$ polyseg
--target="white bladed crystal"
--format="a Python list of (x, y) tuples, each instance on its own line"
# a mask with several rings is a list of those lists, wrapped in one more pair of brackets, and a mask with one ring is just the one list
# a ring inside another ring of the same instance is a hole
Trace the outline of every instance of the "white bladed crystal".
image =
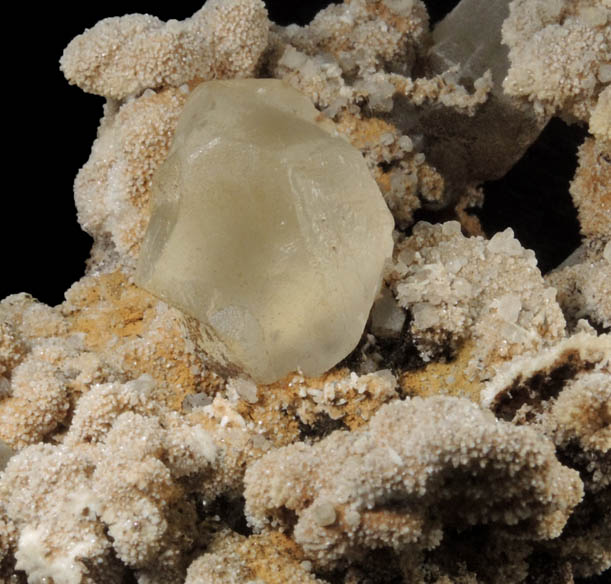
[(203, 347), (215, 362), (250, 375), (257, 382), (270, 383), (297, 369), (310, 376), (320, 374), (344, 358), (358, 343), (380, 284), (384, 261), (391, 255), (393, 219), (361, 154), (342, 138), (332, 134), (332, 123), (320, 121), (320, 115), (307, 98), (279, 80), (247, 79), (205, 82), (193, 91), (182, 112), (169, 155), (154, 177), (154, 197), (150, 223), (141, 250), (136, 279), (141, 286), (200, 321)]

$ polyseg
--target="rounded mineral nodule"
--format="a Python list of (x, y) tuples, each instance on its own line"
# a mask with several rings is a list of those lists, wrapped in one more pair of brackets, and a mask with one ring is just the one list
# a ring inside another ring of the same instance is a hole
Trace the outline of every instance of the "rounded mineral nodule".
[(249, 79), (201, 83), (191, 94), (180, 117), (170, 152), (154, 176), (151, 218), (140, 254), (135, 281), (147, 290), (199, 320), (203, 347), (214, 361), (246, 373), (259, 383), (270, 383), (298, 369), (307, 375), (319, 375), (343, 359), (358, 343), (381, 282), (384, 261), (392, 254), (392, 217), (359, 151), (333, 132), (333, 123), (325, 121), (307, 98), (278, 79)]

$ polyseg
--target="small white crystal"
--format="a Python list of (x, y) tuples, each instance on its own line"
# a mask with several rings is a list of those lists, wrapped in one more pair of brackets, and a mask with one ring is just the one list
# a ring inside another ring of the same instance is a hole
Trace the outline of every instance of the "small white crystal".
[(389, 337), (389, 338), (398, 337), (401, 332), (406, 317), (406, 313), (398, 304), (391, 291), (384, 287), (381, 295), (374, 304), (371, 315), (371, 329), (374, 335), (384, 338)]
[(518, 256), (522, 254), (524, 250), (520, 244), (519, 241), (514, 238), (514, 234), (512, 228), (508, 228), (501, 232), (498, 232), (492, 237), (488, 243), (488, 250), (493, 253), (502, 253), (511, 256)]
[(601, 6), (591, 6), (589, 7), (584, 7), (579, 10), (579, 16), (585, 24), (591, 27), (604, 26), (607, 22), (609, 14), (607, 10)]
[(414, 326), (419, 329), (425, 329), (435, 327), (439, 322), (439, 311), (429, 304), (427, 303), (421, 303), (413, 305), (412, 312), (414, 320)]
[(390, 9), (397, 14), (408, 16), (414, 7), (414, 0), (383, 0), (384, 4)]
[(611, 64), (604, 63), (599, 66), (598, 73), (598, 78), (601, 83), (611, 83)]
[(522, 307), (520, 297), (514, 294), (506, 294), (492, 303), (497, 309), (500, 316), (508, 323), (516, 323)]
[(211, 404), (213, 400), (210, 396), (204, 393), (198, 393), (194, 394), (190, 394), (185, 397), (182, 403), (182, 406), (185, 411), (191, 411), (195, 409), (200, 408), (207, 406)]
[(446, 236), (452, 236), (457, 235), (461, 233), (461, 224), (457, 221), (448, 221), (442, 224), (442, 233)]
[(319, 526), (324, 527), (332, 525), (336, 520), (336, 512), (334, 507), (331, 503), (327, 502), (323, 502), (313, 507), (312, 511), (314, 516), (315, 521)]
[(398, 143), (400, 148), (405, 152), (410, 152), (413, 150), (414, 146), (412, 141), (410, 137), (406, 135), (403, 135), (399, 138)]
[(228, 381), (227, 385), (228, 389), (234, 390), (241, 399), (252, 404), (257, 402), (258, 398), (256, 384), (250, 380), (242, 378), (233, 378)]

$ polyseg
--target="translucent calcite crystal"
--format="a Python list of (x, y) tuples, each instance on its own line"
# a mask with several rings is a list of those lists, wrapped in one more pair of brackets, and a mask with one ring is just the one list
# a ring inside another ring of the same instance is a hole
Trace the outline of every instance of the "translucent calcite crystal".
[(405, 131), (424, 136), (423, 148), (430, 163), (443, 173), (449, 188), (459, 195), (466, 184), (498, 179), (506, 174), (539, 135), (547, 121), (546, 117), (537, 116), (532, 106), (503, 92), (503, 81), (509, 69), (508, 47), (502, 43), (502, 26), (509, 13), (510, 0), (462, 0), (453, 10), (435, 26), (432, 36), (433, 44), (429, 50), (428, 57), (431, 73), (440, 73), (456, 67), (455, 80), (469, 88), (477, 86), (485, 72), (490, 71), (492, 84), (488, 100), (472, 115), (467, 115), (449, 107), (422, 108), (414, 123), (402, 124)]
[(204, 82), (192, 92), (182, 113), (168, 157), (156, 173), (151, 221), (141, 250), (136, 279), (141, 286), (199, 320), (203, 347), (214, 361), (231, 369), (240, 370), (259, 382), (272, 382), (297, 369), (308, 375), (320, 374), (337, 363), (357, 345), (379, 287), (384, 261), (391, 255), (393, 219), (360, 153), (334, 132), (331, 122), (325, 122), (307, 98), (279, 80), (264, 79)]

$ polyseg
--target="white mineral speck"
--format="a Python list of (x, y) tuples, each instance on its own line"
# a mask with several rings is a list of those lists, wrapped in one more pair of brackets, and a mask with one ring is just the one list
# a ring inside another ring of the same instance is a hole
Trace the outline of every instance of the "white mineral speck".
[(326, 527), (333, 524), (336, 520), (336, 512), (334, 507), (331, 503), (327, 502), (323, 502), (316, 505), (313, 509), (314, 519), (317, 524), (322, 527)]
[(252, 404), (256, 403), (258, 398), (257, 393), (257, 387), (255, 383), (250, 380), (243, 378), (232, 378), (227, 382), (228, 389), (232, 389), (235, 390), (240, 398), (245, 401)]

